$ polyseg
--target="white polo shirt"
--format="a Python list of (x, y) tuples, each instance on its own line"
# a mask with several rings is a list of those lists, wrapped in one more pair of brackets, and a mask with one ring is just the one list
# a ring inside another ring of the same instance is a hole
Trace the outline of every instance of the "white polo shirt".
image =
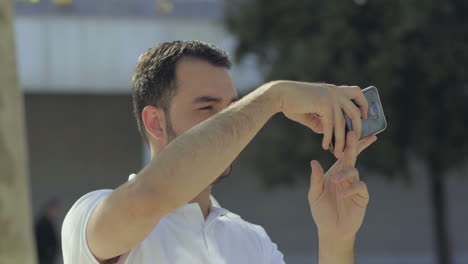
[[(212, 206), (206, 222), (198, 203), (188, 203), (161, 219), (149, 235), (128, 253), (120, 257), (117, 264), (163, 264), (167, 263), (176, 264), (249, 264), (277, 264), (284, 263), (283, 256), (261, 226), (255, 225), (244, 220), (239, 216), (221, 207), (211, 195)], [(87, 245), (86, 238), (86, 227), (90, 214), (100, 201), (110, 194), (113, 190), (98, 190), (89, 193), (80, 198), (72, 207), (66, 215), (62, 228), (62, 245), (64, 264), (98, 264)]]

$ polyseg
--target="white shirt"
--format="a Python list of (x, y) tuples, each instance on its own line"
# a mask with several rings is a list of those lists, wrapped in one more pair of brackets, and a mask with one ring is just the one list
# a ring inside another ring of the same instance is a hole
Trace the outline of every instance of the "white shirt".
[[(129, 252), (119, 258), (117, 264), (163, 264), (167, 263), (176, 264), (203, 264), (207, 263), (220, 264), (263, 264), (284, 264), (283, 255), (278, 249), (261, 226), (250, 223), (244, 220), (239, 216), (221, 207), (214, 198), (210, 196), (212, 206), (206, 222), (198, 203), (188, 203), (161, 219), (149, 235)], [(86, 238), (86, 226), (91, 213), (100, 201), (110, 194), (113, 190), (98, 190), (89, 193), (80, 198), (72, 207), (66, 215), (62, 228), (62, 245), (64, 264), (98, 264), (87, 245)], [(131, 174), (130, 179), (135, 176)]]

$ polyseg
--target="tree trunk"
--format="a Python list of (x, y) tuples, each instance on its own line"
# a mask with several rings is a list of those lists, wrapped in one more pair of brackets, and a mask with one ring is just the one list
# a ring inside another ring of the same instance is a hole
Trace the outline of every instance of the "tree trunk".
[(29, 186), (27, 175), (27, 161), (24, 125), (23, 98), (18, 86), (12, 22), (13, 14), (12, 2), (8, 0), (0, 0), (0, 263), (17, 264), (36, 264), (36, 252), (33, 238)]
[(443, 171), (439, 165), (439, 161), (435, 156), (429, 159), (430, 177), (430, 183), (432, 204), (433, 208), (434, 230), (434, 241), (436, 249), (438, 264), (452, 264), (453, 262), (449, 238), (449, 233), (447, 228), (446, 219), (447, 219), (446, 204), (445, 198), (446, 198), (445, 182), (443, 176)]

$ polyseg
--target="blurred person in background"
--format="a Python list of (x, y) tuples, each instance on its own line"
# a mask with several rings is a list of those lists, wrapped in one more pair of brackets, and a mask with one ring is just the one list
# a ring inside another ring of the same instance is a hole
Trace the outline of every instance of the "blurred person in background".
[[(82, 196), (68, 212), (62, 227), (62, 245), (65, 264), (81, 263), (284, 263), (283, 256), (262, 227), (248, 222), (221, 206), (211, 194), (212, 186), (230, 174), (232, 162), (263, 126), (275, 114), (281, 112), (292, 120), (300, 123), (323, 135), (322, 148), (328, 149), (333, 136), (335, 140), (334, 153), (338, 160), (326, 174), (317, 161), (312, 161), (311, 187), (308, 196), (311, 212), (319, 233), (319, 263), (354, 263), (354, 238), (362, 223), (369, 198), (367, 187), (359, 178), (355, 165), (357, 155), (376, 140), (375, 135), (358, 141), (361, 130), (360, 120), (367, 117), (367, 102), (359, 87), (288, 81), (268, 82), (240, 100), (228, 73), (231, 63), (225, 52), (212, 45), (196, 41), (175, 41), (158, 45), (145, 52), (139, 59), (133, 78), (133, 96), (135, 117), (142, 136), (150, 147), (152, 161), (137, 174), (130, 175), (129, 180), (114, 190), (97, 190)], [(355, 130), (345, 135), (343, 113), (351, 117)]]
[(59, 210), (59, 201), (56, 197), (46, 202), (35, 222), (35, 235), (36, 239), (39, 264), (52, 264), (56, 263), (56, 259), (59, 251), (59, 239), (57, 231), (55, 226), (55, 222), (57, 218)]

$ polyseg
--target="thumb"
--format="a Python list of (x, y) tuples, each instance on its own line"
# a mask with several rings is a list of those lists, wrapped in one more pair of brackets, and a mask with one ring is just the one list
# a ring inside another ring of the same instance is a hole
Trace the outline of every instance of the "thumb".
[(309, 196), (309, 202), (312, 202), (318, 199), (321, 194), (323, 190), (324, 180), (324, 171), (322, 167), (318, 161), (316, 160), (312, 160), (311, 163), (311, 170), (312, 168), (311, 177), (311, 185), (309, 191), (308, 198)]

